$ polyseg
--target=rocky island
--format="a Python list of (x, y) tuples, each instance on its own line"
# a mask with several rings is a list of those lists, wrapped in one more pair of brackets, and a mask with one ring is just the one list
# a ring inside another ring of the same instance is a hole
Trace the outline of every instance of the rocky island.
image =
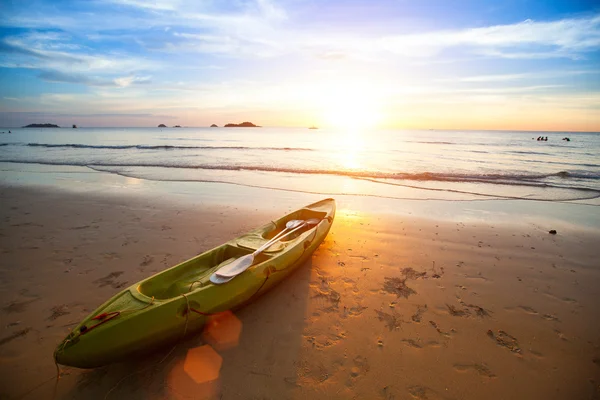
[(161, 128), (165, 128), (168, 127), (164, 124), (159, 124), (158, 127)]
[(26, 126), (23, 126), (23, 128), (60, 128), (60, 126), (53, 124), (47, 123), (41, 124), (33, 123), (35, 124), (30, 124)]
[(243, 122), (239, 124), (229, 123), (224, 125), (224, 127), (261, 127), (249, 122)]
[(214, 127), (218, 127), (218, 125), (214, 124), (213, 124), (209, 127), (213, 128)]

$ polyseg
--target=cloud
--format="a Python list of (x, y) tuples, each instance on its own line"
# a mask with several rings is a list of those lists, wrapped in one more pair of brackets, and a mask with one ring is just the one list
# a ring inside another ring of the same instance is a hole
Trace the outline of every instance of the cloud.
[(422, 57), (433, 56), (445, 49), (458, 47), (462, 47), (477, 53), (492, 57), (509, 58), (543, 58), (566, 57), (574, 58), (583, 53), (597, 50), (600, 46), (600, 15), (590, 17), (575, 18), (546, 22), (539, 22), (528, 20), (519, 23), (478, 28), (438, 31), (416, 34), (387, 36), (380, 39), (379, 44), (382, 48), (390, 52), (403, 55)]
[(560, 71), (542, 71), (508, 74), (482, 75), (469, 76), (449, 78), (445, 78), (436, 80), (438, 82), (504, 82), (520, 80), (532, 80), (553, 79), (590, 74), (600, 74), (600, 70), (564, 70)]
[(126, 87), (132, 85), (142, 85), (151, 83), (151, 77), (147, 76), (130, 76), (126, 77), (123, 77), (115, 79), (114, 82), (117, 86), (122, 87)]
[(37, 76), (41, 79), (50, 82), (70, 83), (75, 84), (81, 84), (95, 86), (115, 86), (115, 83), (112, 81), (94, 77), (87, 76), (82, 74), (71, 74), (59, 71), (49, 70), (44, 70)]

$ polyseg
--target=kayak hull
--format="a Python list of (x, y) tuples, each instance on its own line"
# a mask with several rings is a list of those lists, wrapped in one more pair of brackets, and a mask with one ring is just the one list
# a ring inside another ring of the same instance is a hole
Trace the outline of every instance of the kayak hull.
[[(198, 332), (212, 315), (239, 308), (276, 285), (307, 260), (326, 237), (335, 217), (336, 206), (334, 199), (326, 199), (307, 206), (250, 232), (135, 284), (115, 295), (85, 318), (57, 347), (54, 354), (57, 363), (81, 368), (94, 368), (121, 360), (179, 340), (187, 333)], [(210, 282), (210, 275), (220, 267), (234, 259), (250, 253), (281, 231), (288, 220), (317, 218), (321, 221), (316, 226), (303, 229), (293, 236), (272, 246), (256, 258), (253, 266), (225, 284), (217, 285)]]

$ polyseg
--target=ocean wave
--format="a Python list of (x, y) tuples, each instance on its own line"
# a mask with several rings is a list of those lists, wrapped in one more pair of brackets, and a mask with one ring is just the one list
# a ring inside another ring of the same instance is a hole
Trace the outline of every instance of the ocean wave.
[(412, 143), (429, 144), (436, 144), (453, 145), (458, 143), (443, 141), (405, 141), (408, 142)]
[(554, 173), (540, 174), (497, 173), (491, 174), (422, 172), (418, 173), (346, 170), (280, 167), (275, 167), (260, 165), (201, 164), (191, 165), (173, 163), (141, 162), (136, 163), (118, 162), (50, 161), (36, 160), (0, 159), (0, 162), (32, 164), (61, 165), (89, 167), (153, 168), (167, 168), (197, 170), (230, 171), (243, 171), (266, 172), (311, 175), (332, 175), (359, 178), (394, 180), (467, 183), (481, 183), (488, 184), (562, 188), (600, 192), (600, 190), (588, 187), (574, 186), (561, 186), (544, 180), (551, 178), (561, 178), (567, 185), (569, 180), (588, 180), (595, 181), (600, 180), (600, 174), (589, 172), (577, 172), (561, 171)]
[(164, 145), (100, 145), (74, 144), (70, 143), (64, 144), (34, 143), (0, 143), (0, 146), (24, 146), (31, 147), (54, 148), (88, 149), (97, 149), (120, 150), (134, 149), (143, 150), (192, 150), (196, 149), (201, 150), (261, 150), (284, 151), (311, 151), (314, 149), (295, 147), (263, 147), (241, 146), (186, 146)]

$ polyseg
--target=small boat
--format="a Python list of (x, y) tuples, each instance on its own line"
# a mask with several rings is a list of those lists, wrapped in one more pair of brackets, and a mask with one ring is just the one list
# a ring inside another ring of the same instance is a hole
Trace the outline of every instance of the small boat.
[[(199, 332), (210, 316), (241, 307), (273, 287), (308, 259), (326, 237), (335, 217), (336, 205), (334, 199), (326, 199), (304, 207), (180, 264), (167, 269), (131, 286), (114, 296), (81, 321), (57, 347), (54, 353), (55, 361), (59, 364), (83, 368), (94, 368), (147, 352), (154, 348), (178, 341), (184, 333)], [(226, 283), (217, 285), (210, 281), (211, 274), (238, 258), (252, 253), (284, 230), (288, 221), (318, 219), (317, 225), (307, 225), (269, 247), (257, 255), (252, 266)]]

